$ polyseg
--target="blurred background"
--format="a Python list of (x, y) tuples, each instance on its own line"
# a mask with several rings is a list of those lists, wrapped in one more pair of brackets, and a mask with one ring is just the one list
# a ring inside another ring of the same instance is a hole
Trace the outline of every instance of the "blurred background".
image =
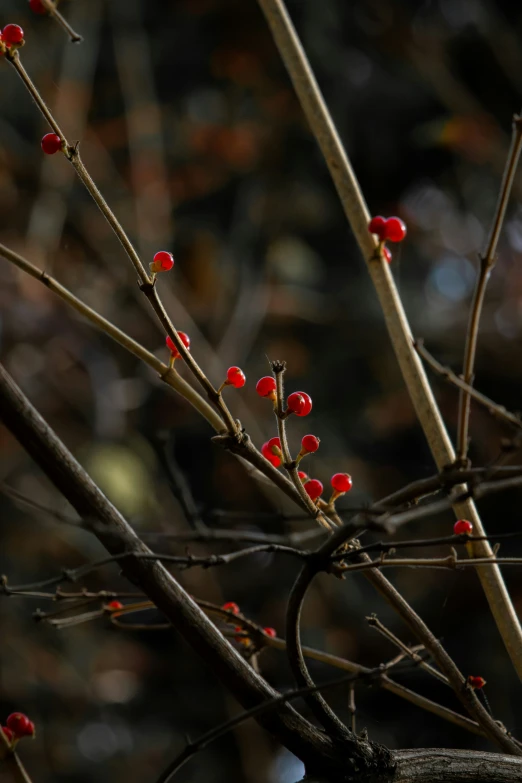
[[(76, 47), (49, 18), (32, 14), (26, 0), (2, 0), (0, 24), (19, 23), (27, 34), (22, 60), (71, 141), (80, 140), (84, 162), (147, 263), (160, 248), (174, 252), (177, 266), (158, 285), (176, 327), (190, 334), (193, 353), (217, 386), (232, 363), (247, 372), (246, 388), (225, 391), (227, 400), (258, 446), (276, 433), (270, 405), (255, 394), (255, 381), (270, 370), (266, 357), (287, 360), (287, 389), (310, 392), (315, 405), (309, 418), (289, 423), (291, 446), (297, 452), (302, 434), (313, 431), (323, 442), (305, 468), (326, 484), (334, 471), (348, 471), (355, 487), (339, 506), (362, 505), (435, 470), (400, 377), (369, 276), (255, 0), (70, 0), (59, 7), (85, 40)], [(522, 102), (522, 13), (513, 3), (483, 0), (353, 0), (287, 0), (373, 214), (400, 215), (408, 224), (407, 241), (393, 248), (392, 268), (416, 336), (444, 363), (460, 372), (470, 296), (500, 185), (513, 114)], [(279, 534), (308, 528), (309, 523), (284, 520), (278, 512), (289, 508), (276, 490), (267, 495), (236, 460), (211, 443), (208, 424), (134, 358), (78, 317), (46, 288), (0, 259), (0, 358), (30, 398), (116, 505), (158, 550), (184, 553), (163, 534), (192, 529), (171, 487), (183, 475), (205, 524)], [(196, 736), (236, 713), (236, 703), (173, 631), (116, 631), (105, 616), (60, 630), (32, 619), (34, 611), (57, 608), (45, 597), (0, 599), (0, 718), (21, 709), (37, 723), (37, 740), (20, 748), (35, 782), (151, 782), (182, 747), (185, 733)], [(167, 362), (163, 335), (137, 286), (135, 276), (116, 238), (62, 156), (43, 156), (39, 140), (49, 129), (11, 67), (2, 61), (0, 85), (0, 241), (23, 254)], [(520, 737), (522, 726), (516, 680), (473, 573), (387, 571), (466, 673), (485, 676), (494, 715)], [(522, 270), (522, 177), (519, 173), (487, 296), (477, 360), (476, 386), (512, 410), (520, 406)], [(373, 667), (395, 655), (395, 649), (368, 627), (364, 617), (373, 611), (406, 642), (415, 641), (361, 576), (341, 582), (322, 576), (309, 593), (303, 618), (305, 643)], [(104, 555), (93, 537), (0, 493), (0, 569), (12, 584), (30, 583)], [(192, 594), (217, 603), (236, 601), (247, 615), (283, 635), (286, 601), (298, 567), (273, 555), (261, 555), (220, 570), (175, 572)], [(301, 763), (250, 722), (196, 756), (176, 779), (292, 783), (302, 775)], [(488, 743), (375, 688), (357, 687), (358, 726), (392, 748), (432, 746), (494, 749)], [(12, 437), (0, 427), (0, 482), (64, 515), (74, 515)], [(472, 409), (472, 459), (477, 466), (494, 459), (508, 431), (481, 409)], [(519, 530), (519, 492), (480, 502), (488, 531)], [(456, 708), (456, 701), (417, 669), (396, 676), (414, 690)], [(262, 672), (278, 688), (293, 685), (283, 653), (266, 650), (260, 660)], [(130, 590), (115, 566), (107, 566), (79, 584), (93, 590)], [(401, 529), (400, 538), (451, 533), (449, 513)], [(436, 378), (434, 387), (452, 436), (455, 430), (458, 395)], [(516, 568), (505, 572), (517, 607), (522, 607), (522, 582)], [(328, 696), (342, 718), (349, 718), (347, 688)], [(231, 551), (232, 544), (193, 545), (191, 553)], [(318, 682), (336, 674), (322, 665), (311, 666)], [(503, 545), (503, 553), (520, 554), (517, 542)], [(138, 619), (155, 623), (153, 612)]]

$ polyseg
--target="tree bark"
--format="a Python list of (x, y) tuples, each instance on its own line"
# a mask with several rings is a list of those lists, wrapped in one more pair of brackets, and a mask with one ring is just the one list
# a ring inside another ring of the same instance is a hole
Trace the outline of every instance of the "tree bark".
[[(389, 783), (520, 783), (522, 779), (522, 758), (478, 751), (444, 749), (422, 748), (420, 749), (396, 751), (392, 756), (396, 766), (395, 772), (389, 779)], [(300, 783), (346, 783), (346, 779), (338, 778), (308, 776)]]

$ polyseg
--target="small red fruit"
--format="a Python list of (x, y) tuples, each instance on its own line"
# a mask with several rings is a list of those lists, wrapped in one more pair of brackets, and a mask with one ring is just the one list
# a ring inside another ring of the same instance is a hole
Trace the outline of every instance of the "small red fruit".
[(173, 254), (167, 251), (159, 251), (154, 255), (152, 264), (151, 265), (151, 271), (155, 273), (170, 271), (174, 265), (174, 259)]
[(381, 216), (374, 216), (370, 221), (368, 225), (368, 229), (370, 233), (375, 234), (381, 241), (384, 239), (384, 235), (386, 220)]
[(107, 609), (111, 611), (115, 611), (123, 609), (123, 605), (120, 601), (116, 600), (111, 600), (106, 606)]
[(312, 408), (312, 401), (309, 395), (304, 392), (295, 392), (290, 394), (287, 400), (287, 404), (289, 411), (301, 417), (308, 415)]
[(62, 140), (57, 134), (53, 133), (48, 133), (42, 138), (41, 142), (41, 146), (44, 153), (50, 155), (54, 154), (61, 150), (62, 146)]
[(233, 366), (228, 369), (227, 374), (227, 384), (235, 387), (236, 388), (240, 388), (244, 386), (246, 382), (246, 377), (243, 371), (237, 366)]
[(298, 475), (301, 480), (303, 484), (308, 481), (309, 481), (309, 478), (307, 474), (303, 471), (298, 471)]
[(382, 253), (384, 257), (384, 260), (389, 264), (391, 263), (392, 259), (392, 254), (389, 249), (385, 246), (383, 246), (382, 249)]
[(16, 712), (9, 715), (6, 721), (7, 728), (13, 733), (14, 737), (18, 739), (27, 736), (34, 736), (35, 730), (34, 724), (24, 713)]
[(320, 441), (316, 436), (312, 435), (305, 435), (302, 439), (302, 452), (307, 453), (313, 453), (317, 451), (319, 447)]
[(223, 603), (222, 609), (226, 611), (230, 612), (236, 615), (240, 613), (240, 609), (237, 603), (233, 602), (228, 602), (224, 604)]
[(32, 11), (37, 14), (46, 14), (47, 10), (41, 1), (42, 0), (29, 0), (29, 5)]
[(471, 522), (467, 520), (462, 519), (457, 521), (454, 525), (453, 530), (455, 535), (467, 535), (471, 534), (473, 530), (473, 526)]
[(18, 25), (14, 24), (8, 24), (3, 28), (2, 33), (2, 37), (6, 44), (11, 45), (18, 45), (23, 42), (24, 38), (24, 32), (22, 28)]
[(323, 491), (323, 484), (319, 480), (315, 479), (310, 479), (304, 484), (304, 488), (307, 493), (312, 500), (318, 499), (321, 495)]
[(278, 635), (275, 629), (271, 627), (264, 627), (263, 630), (264, 634), (272, 638), (274, 638)]
[[(181, 355), (178, 350), (176, 346), (170, 337), (171, 336), (166, 336), (166, 344), (171, 352), (173, 359), (181, 358)], [(179, 331), (178, 334), (182, 342), (189, 351), (190, 348), (190, 338), (186, 333)]]
[(393, 242), (401, 242), (405, 238), (407, 231), (405, 223), (399, 217), (390, 217), (385, 222), (384, 234), (381, 239), (386, 240)]
[[(7, 739), (10, 744), (12, 742), (14, 738), (14, 734), (12, 730), (7, 727), (1, 726), (0, 725), (0, 729), (3, 733)], [(1, 747), (1, 742), (0, 745)]]
[(353, 483), (350, 475), (346, 473), (336, 473), (331, 478), (331, 485), (336, 493), (345, 493), (351, 490)]
[(274, 454), (272, 441), (280, 439), (272, 439), (262, 445), (261, 451), (264, 457), (277, 469), (281, 464), (281, 457), (276, 454)]
[(467, 681), (468, 685), (473, 689), (478, 690), (483, 688), (486, 684), (486, 680), (480, 676), (468, 676)]
[(275, 400), (276, 382), (274, 378), (270, 376), (265, 376), (258, 381), (256, 385), (256, 392), (262, 397), (268, 397)]

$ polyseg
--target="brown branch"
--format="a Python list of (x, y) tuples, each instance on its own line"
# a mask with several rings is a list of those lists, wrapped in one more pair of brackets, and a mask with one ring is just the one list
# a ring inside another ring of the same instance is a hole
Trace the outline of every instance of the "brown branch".
[[(414, 407), (439, 470), (444, 469), (455, 462), (455, 454), (421, 362), (414, 348), (411, 330), (388, 264), (375, 254), (376, 243), (368, 231), (369, 212), (355, 175), (288, 13), (283, 0), (257, 0), (266, 18), (312, 131), (322, 152), (339, 195), (341, 203), (365, 260), (382, 308), (386, 325), (402, 374)], [(499, 569), (494, 566), (479, 570), (479, 576), (494, 619), (518, 675), (522, 679), (522, 629)], [(478, 534), (484, 535), (485, 531), (472, 499), (468, 498), (453, 508), (457, 517), (469, 519)], [(491, 556), (491, 550), (487, 542), (476, 542), (472, 555)]]
[(419, 354), (424, 360), (434, 371), (448, 382), (463, 391), (476, 401), (487, 409), (490, 414), (519, 430), (522, 429), (522, 421), (519, 415), (511, 413), (503, 406), (496, 403), (485, 395), (476, 390), (473, 386), (467, 383), (449, 368), (444, 366), (425, 348), (423, 340), (417, 339), (414, 343), (416, 349)]
[[(484, 255), (480, 260), (480, 270), (475, 289), (471, 306), (467, 334), (462, 376), (464, 381), (468, 386), (472, 386), (480, 321), (485, 294), (491, 272), (496, 262), (496, 251), (522, 147), (522, 119), (515, 114), (513, 120), (511, 145), (507, 158), (499, 197), (486, 249)], [(466, 390), (461, 390), (458, 425), (457, 458), (460, 463), (464, 465), (467, 459), (470, 406), (470, 393)]]

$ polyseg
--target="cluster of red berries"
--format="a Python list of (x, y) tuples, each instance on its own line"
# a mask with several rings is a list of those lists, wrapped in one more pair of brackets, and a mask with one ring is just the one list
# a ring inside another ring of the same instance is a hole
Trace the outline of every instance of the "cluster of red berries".
[(398, 242), (403, 241), (406, 236), (407, 231), (405, 223), (398, 217), (385, 218), (381, 216), (376, 216), (371, 219), (368, 225), (369, 232), (377, 236), (380, 245), (380, 249), (386, 261), (390, 263), (392, 259), (392, 254), (384, 245), (385, 241)]
[(474, 690), (479, 690), (483, 688), (486, 684), (486, 680), (480, 676), (474, 676), (470, 675), (467, 679), (467, 683), (469, 687), (470, 687)]
[[(304, 392), (294, 392), (287, 397), (287, 409), (284, 414), (288, 415), (291, 413), (301, 417), (306, 416), (312, 411), (312, 401), (309, 395)], [(256, 385), (256, 391), (260, 396), (276, 402), (276, 380), (271, 376), (265, 376), (258, 381)]]
[[(331, 478), (330, 482), (333, 490), (329, 501), (329, 505), (333, 503), (341, 496), (350, 491), (353, 485), (352, 479), (350, 475), (346, 473), (336, 473)], [(309, 479), (304, 473), (304, 479), (300, 473), (300, 477), (303, 482), (304, 488), (311, 499), (315, 501), (319, 499), (323, 492), (324, 488), (322, 482), (316, 479)]]
[(19, 25), (13, 24), (9, 24), (4, 27), (0, 33), (0, 42), (2, 45), (0, 48), (2, 55), (5, 51), (5, 48), (10, 49), (12, 46), (17, 47), (23, 45), (24, 41), (24, 31)]
[(16, 712), (9, 715), (4, 726), (0, 726), (0, 729), (10, 744), (12, 744), (23, 738), (28, 737), (34, 738), (35, 734), (35, 725), (24, 713)]

